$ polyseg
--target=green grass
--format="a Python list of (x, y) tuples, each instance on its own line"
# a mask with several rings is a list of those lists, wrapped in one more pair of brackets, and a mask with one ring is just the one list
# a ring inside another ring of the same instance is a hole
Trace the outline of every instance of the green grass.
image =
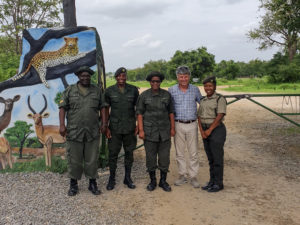
[[(228, 80), (221, 78), (217, 78), (217, 86), (229, 86), (221, 90), (233, 92), (246, 92), (257, 93), (261, 92), (266, 93), (275, 93), (296, 94), (300, 94), (300, 82), (294, 83), (286, 83), (272, 84), (268, 83), (266, 78), (239, 78), (235, 80)], [(149, 82), (145, 81), (138, 81), (134, 82), (128, 81), (128, 83), (132, 84), (138, 87), (150, 88)], [(170, 81), (166, 80), (161, 83), (161, 87), (169, 87), (175, 85), (177, 82), (177, 80)], [(115, 79), (107, 79), (107, 87), (108, 87), (116, 83)], [(196, 83), (193, 85), (202, 86), (202, 83)]]
[(62, 160), (61, 157), (57, 156), (53, 156), (52, 159), (52, 167), (46, 167), (45, 162), (45, 158), (43, 157), (36, 160), (25, 162), (17, 162), (13, 164), (13, 168), (12, 169), (8, 168), (4, 170), (0, 170), (0, 173), (7, 173), (26, 172), (36, 172), (40, 171), (44, 172), (48, 171), (61, 174), (67, 171), (67, 162), (66, 160)]
[(278, 129), (277, 131), (279, 134), (288, 135), (300, 134), (300, 127), (288, 127), (290, 128), (286, 128)]
[(269, 93), (276, 93), (295, 94), (299, 94), (300, 92), (300, 82), (296, 83), (284, 83), (274, 84), (268, 83), (266, 79), (264, 78), (256, 78), (252, 79), (248, 78), (241, 78), (231, 81), (221, 80), (223, 79), (218, 79), (218, 85), (228, 85), (228, 87), (227, 88), (223, 88), (222, 90), (234, 92), (251, 92), (256, 93), (260, 92)]

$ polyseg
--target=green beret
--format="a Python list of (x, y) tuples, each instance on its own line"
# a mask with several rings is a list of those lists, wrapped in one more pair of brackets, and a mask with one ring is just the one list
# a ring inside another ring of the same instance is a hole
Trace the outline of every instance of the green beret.
[(127, 72), (126, 68), (122, 67), (118, 68), (120, 69), (117, 69), (114, 76), (116, 77), (122, 73), (128, 74), (127, 73)]
[(91, 68), (87, 66), (83, 66), (81, 67), (77, 70), (76, 70), (75, 74), (78, 76), (79, 75), (83, 72), (87, 72), (91, 75), (95, 74), (93, 73), (95, 72), (91, 69), (89, 69)]
[(210, 82), (216, 85), (216, 77), (214, 76), (210, 76), (206, 78), (205, 78), (202, 83), (205, 84), (209, 82)]
[(160, 78), (161, 81), (165, 80), (164, 79), (164, 75), (161, 73), (157, 71), (155, 71), (151, 72), (151, 73), (147, 75), (146, 79), (147, 81), (151, 81), (152, 77), (156, 77), (155, 76)]

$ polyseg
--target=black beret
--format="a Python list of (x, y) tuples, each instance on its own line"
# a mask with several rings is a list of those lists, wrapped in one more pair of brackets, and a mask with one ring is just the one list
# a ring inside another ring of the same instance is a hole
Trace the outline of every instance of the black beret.
[(209, 82), (210, 82), (216, 85), (216, 77), (214, 76), (210, 76), (206, 78), (205, 78), (202, 83), (205, 84)]
[(116, 77), (122, 73), (125, 73), (126, 75), (127, 71), (126, 68), (122, 67), (118, 68), (120, 69), (117, 69), (114, 76)]
[(147, 81), (151, 81), (152, 77), (157, 76), (155, 77), (159, 77), (162, 82), (164, 79), (164, 75), (161, 73), (157, 71), (154, 71), (152, 72), (151, 73), (147, 75), (146, 79)]
[(77, 70), (76, 71), (75, 73), (78, 77), (79, 74), (83, 72), (87, 72), (91, 75), (95, 74), (93, 73), (95, 72), (91, 69), (89, 69), (91, 68), (87, 66), (83, 66), (81, 67)]

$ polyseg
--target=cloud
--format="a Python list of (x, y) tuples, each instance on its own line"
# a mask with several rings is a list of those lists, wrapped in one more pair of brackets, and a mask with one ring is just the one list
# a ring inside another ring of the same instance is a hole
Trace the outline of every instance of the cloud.
[(149, 42), (147, 41), (151, 36), (151, 34), (146, 34), (141, 37), (138, 37), (134, 39), (128, 41), (121, 46), (125, 47), (139, 46), (143, 46), (147, 44)]
[(135, 38), (128, 41), (121, 45), (125, 48), (130, 47), (140, 47), (155, 48), (159, 47), (163, 42), (162, 40), (150, 40), (152, 39), (152, 35), (148, 33), (140, 37)]
[(80, 11), (80, 13), (84, 13), (88, 15), (95, 15), (108, 18), (119, 19), (133, 19), (147, 17), (151, 15), (159, 15), (163, 13), (169, 6), (177, 2), (178, 0), (173, 1), (171, 0), (145, 0), (141, 1), (137, 0), (109, 0), (111, 1), (103, 0), (97, 1), (91, 1), (87, 4), (83, 1), (78, 1), (77, 7)]
[(240, 26), (234, 26), (227, 32), (231, 35), (236, 36), (245, 36), (246, 33), (254, 27), (257, 26), (257, 22), (252, 21), (246, 24), (244, 24)]

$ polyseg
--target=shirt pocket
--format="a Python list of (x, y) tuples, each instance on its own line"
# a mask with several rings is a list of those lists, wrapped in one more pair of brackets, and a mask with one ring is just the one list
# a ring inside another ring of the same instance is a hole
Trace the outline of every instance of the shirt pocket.
[(100, 99), (95, 95), (91, 95), (89, 102), (90, 107), (96, 109), (100, 108), (99, 107)]
[(79, 106), (80, 98), (78, 93), (74, 93), (69, 95), (69, 100), (70, 108), (78, 108)]
[(145, 135), (147, 136), (151, 136), (152, 130), (152, 123), (150, 122), (144, 121), (143, 123)]

